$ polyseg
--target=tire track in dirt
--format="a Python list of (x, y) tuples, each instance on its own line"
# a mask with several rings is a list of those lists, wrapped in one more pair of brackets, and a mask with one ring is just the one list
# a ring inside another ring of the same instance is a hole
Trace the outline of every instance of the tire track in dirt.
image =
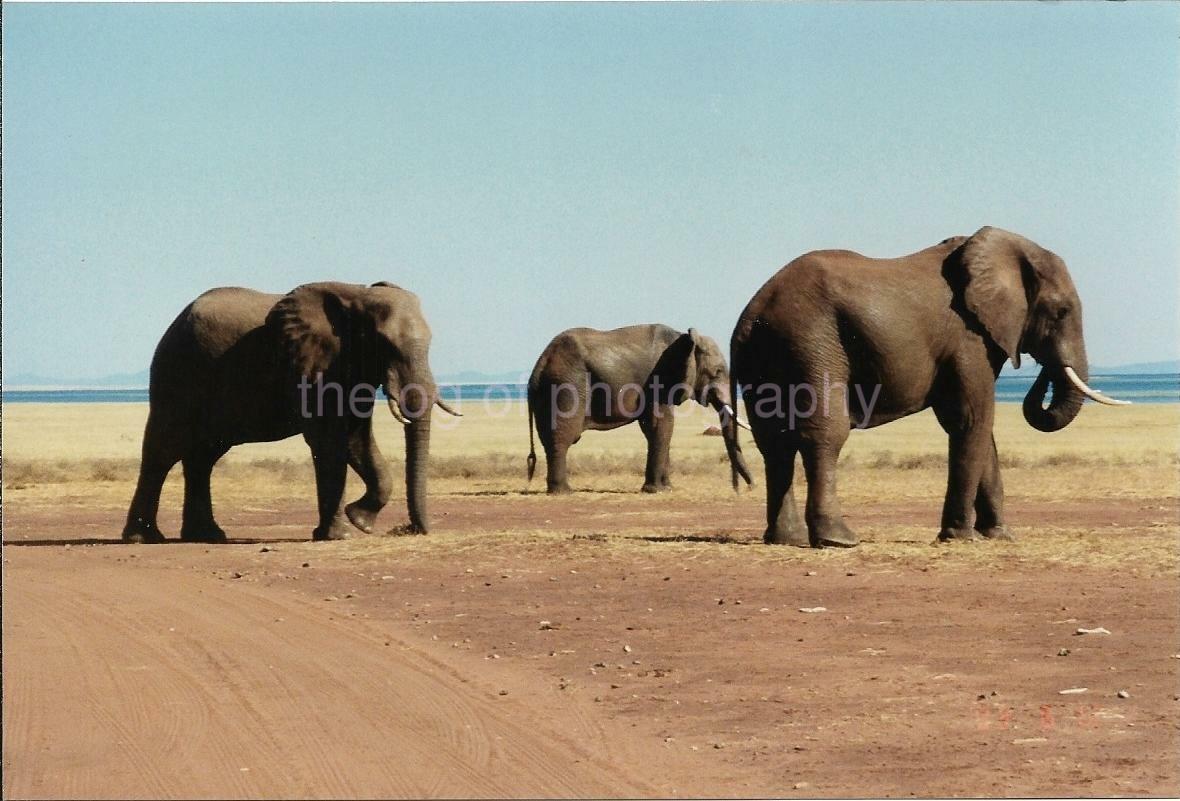
[[(45, 604), (36, 599), (27, 616), (6, 602), (4, 635), (6, 643), (5, 690), (14, 685), (21, 689), (15, 697), (5, 698), (4, 725), (10, 735), (5, 741), (5, 796), (20, 791), (11, 785), (10, 776), (20, 772), (20, 760), (10, 757), (9, 743), (21, 743), (27, 734), (33, 741), (27, 751), (56, 753), (59, 763), (33, 778), (36, 787), (64, 780), (61, 792), (67, 795), (84, 795), (84, 788), (97, 778), (105, 760), (95, 755), (94, 743), (104, 743), (110, 759), (118, 763), (134, 765), (135, 779), (145, 795), (162, 795), (169, 783), (153, 762), (141, 762), (131, 735), (143, 714), (142, 699), (137, 691), (117, 693), (124, 699), (116, 709), (101, 698), (112, 688), (121, 688), (117, 672), (133, 670), (135, 666), (94, 659), (75, 632), (71, 620), (78, 620), (86, 609), (67, 593), (58, 604)], [(150, 659), (147, 649), (131, 648), (122, 652), (121, 661)], [(63, 681), (55, 671), (42, 669), (46, 663), (71, 666), (71, 681)], [(50, 716), (36, 719), (19, 714), (17, 710), (50, 710)], [(20, 633), (24, 627), (32, 628), (36, 644), (31, 649)], [(26, 666), (34, 650), (43, 657)], [(14, 585), (10, 574), (7, 589), (11, 592)], [(10, 628), (12, 618), (19, 616), (19, 622)]]
[(341, 619), (303, 600), (262, 588), (219, 582), (177, 568), (128, 571), (111, 565), (86, 564), (86, 577), (56, 560), (34, 572), (9, 565), (5, 590), (4, 792), (7, 797), (242, 797), (567, 796), (643, 794), (643, 787), (556, 733), (526, 706), (485, 694), (413, 648), (358, 621)]

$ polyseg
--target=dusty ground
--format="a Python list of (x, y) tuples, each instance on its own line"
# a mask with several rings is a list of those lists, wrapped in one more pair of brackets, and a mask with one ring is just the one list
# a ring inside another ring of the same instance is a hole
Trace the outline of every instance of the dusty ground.
[[(4, 797), (642, 796), (1175, 795), (1180, 792), (1180, 498), (1175, 454), (1180, 411), (1165, 407), (1118, 412), (1087, 408), (1073, 428), (1052, 437), (1031, 432), (1006, 408), (997, 431), (1016, 542), (931, 546), (945, 477), (939, 457), (946, 445), (928, 421), (915, 419), (857, 436), (841, 476), (849, 522), (865, 540), (857, 550), (810, 551), (761, 546), (762, 488), (736, 496), (728, 489), (719, 440), (699, 436), (701, 417), (678, 428), (676, 490), (661, 496), (638, 495), (643, 449), (638, 431), (595, 435), (570, 452), (575, 484), (593, 489), (560, 499), (524, 490), (522, 417), (469, 414), (461, 427), (438, 433), (432, 499), (435, 530), (426, 537), (367, 537), (330, 545), (307, 542), (315, 511), (306, 455), (298, 441), (242, 450), (215, 474), (214, 503), (234, 545), (125, 546), (116, 542), (134, 479), (134, 449), (142, 416), (136, 407), (5, 407), (3, 783)], [(164, 496), (161, 528), (177, 531), (180, 482), (174, 475)], [(404, 520), (403, 501), (397, 497), (381, 518), (390, 527)], [(381, 441), (392, 459), (400, 450), (384, 426)]]

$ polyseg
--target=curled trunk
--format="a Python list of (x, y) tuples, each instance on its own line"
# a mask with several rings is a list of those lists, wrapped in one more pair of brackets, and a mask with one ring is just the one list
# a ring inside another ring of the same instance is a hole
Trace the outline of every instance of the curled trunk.
[[(1066, 377), (1063, 366), (1044, 367), (1026, 395), (1023, 404), (1023, 414), (1028, 424), (1039, 431), (1053, 432), (1063, 428), (1073, 421), (1082, 407), (1084, 396)], [(1084, 363), (1071, 365), (1084, 382), (1088, 378), (1088, 366)], [(1042, 405), (1051, 384), (1052, 388), (1052, 400), (1047, 408)]]

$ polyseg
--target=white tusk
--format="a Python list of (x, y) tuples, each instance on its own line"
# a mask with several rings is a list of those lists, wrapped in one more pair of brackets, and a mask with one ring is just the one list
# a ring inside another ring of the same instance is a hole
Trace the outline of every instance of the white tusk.
[(387, 399), (389, 408), (394, 418), (404, 425), (409, 425), (409, 421), (403, 416), (398, 405), (397, 401), (393, 395), (389, 394)]
[(1100, 392), (1093, 390), (1087, 386), (1070, 366), (1064, 366), (1064, 373), (1076, 389), (1092, 400), (1107, 405), (1130, 405), (1131, 401), (1120, 400), (1107, 397)]
[(725, 416), (732, 417), (737, 425), (747, 430), (752, 430), (749, 425), (740, 420), (732, 408), (727, 404), (723, 404), (721, 408), (722, 416), (722, 423), (726, 421)]
[(455, 417), (462, 417), (463, 415), (453, 409), (440, 398), (442, 397), (437, 397), (435, 402), (442, 410)]

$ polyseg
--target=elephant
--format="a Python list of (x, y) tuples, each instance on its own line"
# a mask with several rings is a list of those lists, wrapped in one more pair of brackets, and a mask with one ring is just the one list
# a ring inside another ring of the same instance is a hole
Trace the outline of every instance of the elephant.
[[(275, 441), (301, 433), (312, 451), (318, 503), (318, 521), (313, 540), (347, 539), (349, 524), (370, 533), (377, 515), (391, 497), (393, 480), (371, 430), (377, 387), (385, 389), (391, 414), (405, 426), (408, 532), (427, 532), (426, 484), (432, 407), (436, 404), (449, 413), (456, 413), (441, 400), (427, 360), (431, 334), (415, 294), (383, 281), (369, 286), (332, 282), (305, 284), (282, 296), (233, 286), (206, 291), (185, 308), (162, 335), (150, 367), (149, 406), (139, 476), (122, 535), (126, 542), (161, 542), (165, 540), (156, 523), (163, 480), (178, 460), (183, 464), (184, 488), (181, 540), (197, 542), (226, 542), (226, 534), (214, 520), (209, 481), (214, 464), (232, 447), (241, 443)], [(364, 495), (341, 508), (348, 466), (364, 480)]]
[[(717, 410), (723, 422), (734, 418), (725, 358), (715, 341), (690, 328), (685, 334), (661, 323), (629, 326), (606, 331), (587, 328), (571, 328), (557, 335), (542, 352), (531, 374), (527, 390), (530, 442), (527, 479), (532, 480), (536, 464), (534, 421), (547, 459), (547, 491), (552, 494), (569, 492), (566, 457), (569, 447), (577, 442), (585, 430), (611, 430), (637, 421), (649, 445), (643, 492), (654, 493), (669, 489), (669, 452), (674, 423), (674, 408), (689, 398)], [(731, 434), (725, 441), (736, 487), (738, 474), (750, 483), (749, 472)]]
[[(1019, 368), (1022, 353), (1030, 354), (1042, 367), (1023, 403), (1024, 418), (1036, 430), (1052, 433), (1074, 420), (1086, 397), (1107, 404), (1122, 404), (1089, 388), (1080, 299), (1062, 258), (1018, 234), (985, 226), (969, 237), (957, 236), (902, 258), (874, 259), (846, 250), (813, 251), (785, 265), (758, 290), (740, 315), (730, 340), (733, 383), (739, 386), (756, 445), (764, 457), (767, 494), (764, 542), (805, 547), (856, 546), (859, 537), (844, 522), (837, 496), (837, 458), (852, 428), (870, 428), (931, 408), (949, 439), (949, 471), (938, 540), (1011, 539), (1004, 517), (1004, 495), (994, 437), (995, 382), (1006, 359)], [(801, 453), (807, 481), (807, 501), (802, 523), (791, 491), (797, 453)], [(1050, 385), (1053, 391), (1049, 407), (1042, 405)]]

